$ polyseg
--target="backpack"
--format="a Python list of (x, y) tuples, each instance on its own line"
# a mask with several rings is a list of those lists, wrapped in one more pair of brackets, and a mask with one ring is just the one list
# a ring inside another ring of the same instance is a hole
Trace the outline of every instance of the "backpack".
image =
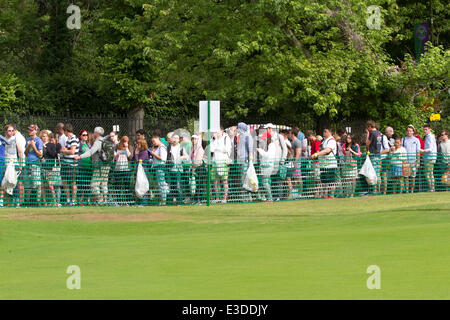
[[(167, 156), (166, 167), (168, 168), (172, 168), (174, 164), (174, 160), (172, 155), (171, 150), (172, 145), (170, 144), (166, 147), (167, 151)], [(180, 146), (180, 157), (184, 156), (184, 148)]]
[(114, 161), (115, 151), (115, 145), (113, 141), (111, 139), (107, 138), (102, 141), (100, 157), (100, 160), (104, 162), (112, 162)]

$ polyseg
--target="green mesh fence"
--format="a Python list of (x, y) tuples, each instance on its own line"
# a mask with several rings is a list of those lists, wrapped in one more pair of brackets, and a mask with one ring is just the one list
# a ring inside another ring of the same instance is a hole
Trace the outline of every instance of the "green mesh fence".
[[(5, 159), (1, 164), (2, 172), (2, 205), (31, 207), (40, 206), (78, 206), (95, 205), (118, 206), (183, 205), (226, 203), (235, 203), (352, 197), (385, 194), (392, 194), (450, 190), (450, 157), (440, 153), (434, 156), (426, 156), (389, 154), (385, 156), (369, 155), (378, 179), (375, 185), (360, 173), (367, 156), (353, 157), (336, 157), (333, 161), (322, 156), (317, 159), (303, 158), (299, 161), (288, 159), (284, 161), (265, 160), (252, 162), (258, 183), (258, 190), (254, 193), (243, 188), (250, 162), (242, 161), (232, 161), (225, 163), (211, 163), (209, 167), (206, 163), (194, 164), (187, 161), (158, 163), (147, 161), (141, 162), (150, 188), (143, 197), (136, 197), (136, 186), (138, 162), (132, 161), (125, 163), (92, 163), (80, 161), (69, 163), (55, 159), (49, 159), (31, 162)], [(208, 171), (211, 179), (208, 186)], [(17, 184), (13, 183), (17, 176)]]

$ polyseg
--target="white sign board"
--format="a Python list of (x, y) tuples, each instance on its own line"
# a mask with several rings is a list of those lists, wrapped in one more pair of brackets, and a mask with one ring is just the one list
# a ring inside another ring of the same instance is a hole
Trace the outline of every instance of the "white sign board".
[[(210, 131), (215, 132), (219, 131), (220, 127), (220, 101), (210, 101)], [(208, 101), (199, 101), (199, 126), (200, 132), (208, 132)]]

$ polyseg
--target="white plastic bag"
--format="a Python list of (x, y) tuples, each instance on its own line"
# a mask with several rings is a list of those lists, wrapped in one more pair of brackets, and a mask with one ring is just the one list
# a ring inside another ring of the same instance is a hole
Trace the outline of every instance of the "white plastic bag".
[(2, 182), (2, 187), (5, 191), (7, 193), (12, 196), (13, 195), (13, 191), (16, 186), (18, 181), (18, 177), (17, 173), (15, 169), (15, 165), (13, 161), (12, 161), (8, 163)]
[(244, 179), (243, 188), (246, 190), (253, 192), (257, 192), (258, 190), (258, 179), (252, 162), (251, 160)]
[(366, 177), (366, 182), (367, 180), (368, 185), (373, 186), (377, 184), (377, 177), (376, 173), (369, 156), (367, 155), (366, 159), (359, 173), (360, 174)]
[(136, 178), (135, 191), (137, 197), (142, 199), (149, 190), (149, 182), (141, 162), (138, 165)]

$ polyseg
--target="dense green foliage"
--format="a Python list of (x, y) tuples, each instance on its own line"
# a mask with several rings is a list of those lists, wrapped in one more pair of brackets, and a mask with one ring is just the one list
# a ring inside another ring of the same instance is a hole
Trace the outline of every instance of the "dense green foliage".
[[(68, 108), (74, 111), (124, 111), (144, 107), (148, 114), (182, 115), (192, 117), (196, 116), (198, 99), (220, 99), (227, 116), (233, 118), (257, 115), (288, 118), (301, 122), (306, 119), (330, 119), (335, 122), (356, 119), (374, 118), (384, 125), (403, 126), (408, 123), (421, 125), (431, 113), (420, 111), (424, 99), (419, 94), (426, 88), (430, 97), (439, 96), (444, 118), (448, 116), (448, 79), (449, 61), (448, 6), (444, 0), (433, 0), (425, 2), (404, 0), (345, 0), (308, 1), (294, 0), (230, 0), (226, 1), (198, 0), (114, 0), (104, 1), (92, 0), (74, 1), (81, 9), (81, 30), (69, 30), (66, 26), (68, 2), (61, 0), (5, 0), (0, 5), (0, 110), (64, 110)], [(418, 61), (414, 60), (414, 23), (429, 21), (432, 12), (434, 18), (429, 51)], [(369, 17), (366, 11), (369, 4), (381, 7), (381, 29), (369, 29), (366, 24)]]

